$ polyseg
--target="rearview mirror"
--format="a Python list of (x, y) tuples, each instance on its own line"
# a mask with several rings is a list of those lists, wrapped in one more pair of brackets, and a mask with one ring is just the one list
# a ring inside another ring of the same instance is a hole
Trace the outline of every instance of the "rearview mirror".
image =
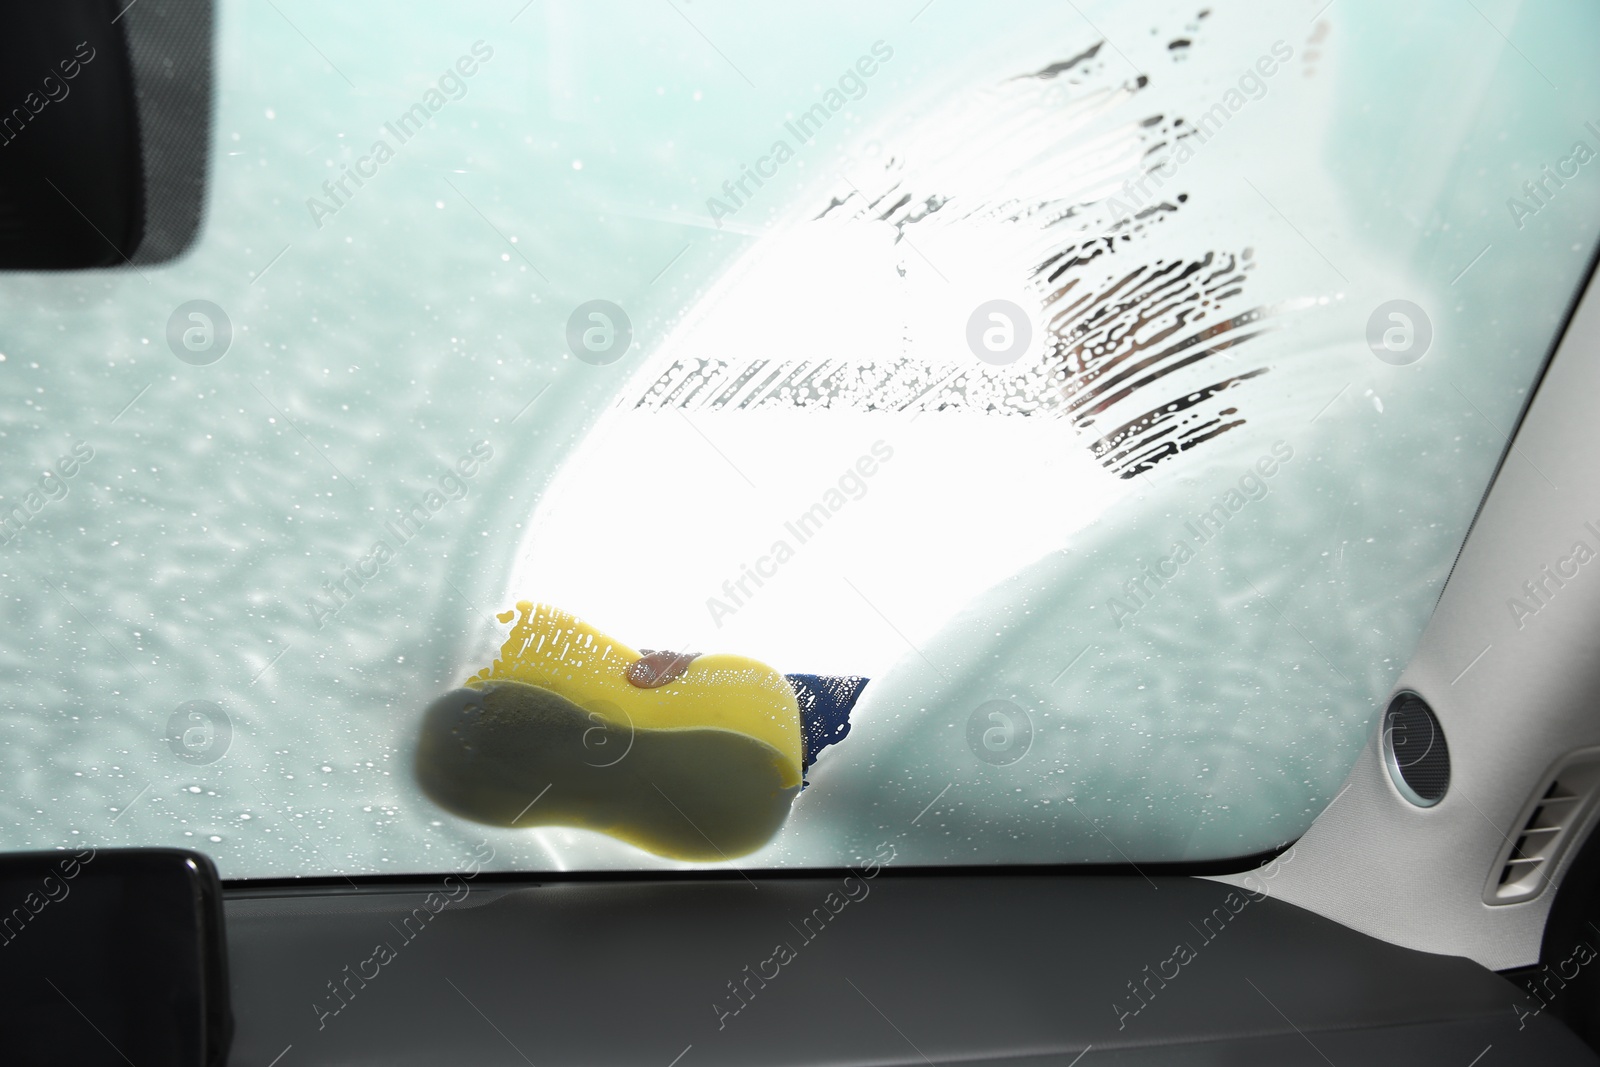
[(200, 226), (210, 136), (212, 0), (174, 0), (143, 4), (114, 0), (74, 0), (70, 3), (13, 3), (0, 6), (0, 270), (56, 270), (164, 263), (191, 246)]

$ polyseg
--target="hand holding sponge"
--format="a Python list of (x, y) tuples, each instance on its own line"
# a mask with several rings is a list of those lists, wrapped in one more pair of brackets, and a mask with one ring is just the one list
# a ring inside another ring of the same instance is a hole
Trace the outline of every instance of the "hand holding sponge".
[(430, 797), (455, 814), (489, 824), (524, 827), (556, 825), (595, 829), (662, 856), (699, 861), (730, 859), (758, 849), (780, 828), (802, 783), (804, 752), (796, 692), (784, 675), (752, 658), (723, 654), (676, 658), (661, 672), (640, 664), (641, 653), (558, 608), (521, 601), (516, 606), (516, 622), (494, 663), (428, 708), (415, 762), (420, 782)]

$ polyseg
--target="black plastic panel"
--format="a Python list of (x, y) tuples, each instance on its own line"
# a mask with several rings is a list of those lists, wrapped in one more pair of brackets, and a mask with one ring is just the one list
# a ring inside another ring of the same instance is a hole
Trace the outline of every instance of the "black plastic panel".
[(225, 1061), (231, 1027), (220, 886), (212, 862), (202, 854), (179, 849), (87, 849), (0, 855), (0, 1063), (30, 1067), (160, 1064), (164, 1067), (219, 1067)]
[(118, 265), (134, 254), (143, 235), (143, 184), (138, 125), (126, 43), (112, 0), (79, 0), (75, 3), (6, 4), (0, 42), (0, 269), (70, 269)]
[(890, 868), (872, 879), (840, 874), (779, 879), (561, 884), (513, 888), (457, 880), (407, 893), (395, 887), (305, 894), (235, 890), (227, 908), (238, 1028), (233, 1064), (374, 1064), (703, 1065), (1012, 1064), (1468, 1064), (1492, 1043), (1494, 1063), (1593, 1064), (1600, 1061), (1548, 1014), (1518, 1023), (1519, 990), (1470, 961), (1409, 951), (1366, 937), (1298, 908), (1214, 882), (1183, 878), (947, 875), (909, 877)]

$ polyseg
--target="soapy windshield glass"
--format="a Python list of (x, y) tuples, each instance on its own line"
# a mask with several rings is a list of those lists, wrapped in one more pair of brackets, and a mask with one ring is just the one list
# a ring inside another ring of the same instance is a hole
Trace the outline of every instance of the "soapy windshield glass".
[(544, 0), (388, 6), (222, 2), (206, 223), (193, 253), (169, 267), (0, 278), (4, 743), (0, 847), (167, 845), (202, 849), (233, 879), (460, 869), (486, 840), (502, 870), (840, 866), (892, 843), (896, 864), (1138, 863), (1243, 857), (1294, 840), (1335, 795), (1412, 649), (1589, 263), (1600, 213), (1600, 10), (1584, 3), (1160, 3), (630, 4)]

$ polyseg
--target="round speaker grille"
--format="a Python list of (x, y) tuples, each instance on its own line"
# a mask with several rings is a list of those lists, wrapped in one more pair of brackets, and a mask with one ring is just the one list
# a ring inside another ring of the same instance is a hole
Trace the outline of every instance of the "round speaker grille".
[(1447, 792), (1450, 776), (1450, 761), (1444, 734), (1436, 717), (1425, 701), (1415, 693), (1401, 693), (1394, 698), (1385, 715), (1382, 740), (1383, 753), (1394, 783), (1403, 796), (1418, 806), (1429, 807), (1439, 802)]

